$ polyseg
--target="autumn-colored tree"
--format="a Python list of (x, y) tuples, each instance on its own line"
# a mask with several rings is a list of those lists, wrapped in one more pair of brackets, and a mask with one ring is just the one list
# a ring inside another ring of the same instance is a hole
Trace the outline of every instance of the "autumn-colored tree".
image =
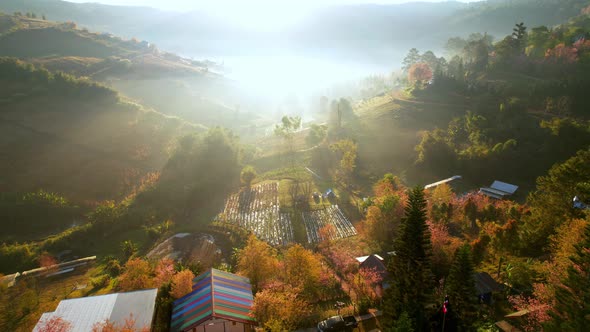
[(382, 296), (381, 290), (379, 288), (383, 278), (382, 274), (374, 269), (368, 268), (360, 268), (356, 273), (351, 275), (347, 278), (357, 297), (357, 301), (360, 302), (365, 301), (372, 302), (376, 300)]
[(287, 251), (284, 255), (285, 279), (288, 284), (295, 288), (301, 289), (305, 297), (312, 298), (315, 296), (318, 290), (321, 272), (321, 261), (319, 257), (311, 251), (304, 248), (299, 244), (295, 244), (287, 250)]
[(330, 146), (331, 150), (335, 152), (340, 159), (339, 166), (336, 172), (334, 177), (336, 181), (341, 183), (346, 187), (348, 187), (352, 178), (353, 173), (356, 167), (358, 144), (353, 141), (349, 139), (341, 140), (335, 143)]
[(451, 187), (451, 186), (446, 183), (442, 183), (431, 190), (429, 194), (429, 198), (437, 204), (447, 203), (447, 204), (453, 201), (455, 196)]
[(387, 173), (374, 185), (373, 190), (376, 197), (382, 197), (399, 194), (404, 189), (399, 178), (395, 176), (391, 173)]
[(433, 78), (433, 71), (427, 63), (419, 62), (421, 63), (416, 63), (412, 65), (409, 69), (408, 74), (408, 80), (411, 82), (421, 83), (425, 83), (429, 81)]
[(576, 219), (565, 223), (557, 228), (556, 234), (552, 236), (550, 240), (551, 260), (544, 264), (544, 269), (549, 285), (555, 286), (560, 284), (562, 280), (567, 277), (567, 270), (572, 264), (571, 258), (576, 252), (576, 246), (583, 238), (584, 230), (587, 225), (587, 221), (580, 219)]
[(389, 239), (390, 241), (392, 235), (391, 233), (390, 220), (387, 219), (384, 214), (378, 206), (373, 205), (367, 208), (366, 217), (364, 223), (364, 227), (367, 237), (372, 240), (376, 241), (381, 244), (385, 244)]
[(325, 247), (323, 253), (330, 260), (335, 270), (344, 275), (352, 273), (358, 269), (358, 261), (355, 260), (354, 255), (339, 247), (333, 247), (328, 250)]
[(577, 62), (578, 58), (578, 51), (576, 48), (567, 46), (563, 43), (557, 45), (552, 49), (548, 49), (545, 55), (545, 59), (550, 62), (566, 64), (571, 64)]
[(193, 284), (193, 280), (196, 276), (189, 270), (182, 270), (172, 277), (172, 285), (170, 294), (171, 294), (173, 298), (177, 299), (182, 297), (188, 294), (192, 291)]
[(302, 318), (308, 316), (310, 312), (308, 303), (298, 295), (297, 291), (291, 287), (278, 282), (274, 282), (265, 289), (257, 293), (254, 299), (253, 307), (252, 311), (257, 320), (264, 327), (272, 331), (291, 331), (296, 330)]
[(336, 229), (334, 225), (332, 224), (326, 224), (326, 225), (320, 228), (318, 232), (320, 240), (322, 241), (321, 244), (329, 247), (333, 234), (336, 234)]
[(155, 275), (154, 280), (155, 286), (159, 287), (163, 285), (171, 283), (173, 277), (176, 273), (173, 260), (169, 258), (163, 258), (157, 263), (155, 270)]
[(152, 270), (148, 262), (139, 258), (130, 259), (125, 265), (123, 272), (119, 277), (119, 288), (124, 291), (128, 291), (144, 289), (149, 288), (153, 286), (152, 274)]
[(568, 269), (566, 277), (556, 289), (555, 304), (551, 311), (552, 321), (545, 326), (551, 331), (583, 331), (587, 329), (590, 315), (590, 306), (588, 300), (590, 297), (590, 222), (585, 227), (582, 241), (575, 246), (575, 252), (571, 259), (573, 264)]
[[(535, 296), (516, 295), (514, 296), (508, 296), (508, 300), (516, 311), (526, 310), (529, 312), (524, 317), (524, 321), (521, 325), (525, 331), (542, 331), (543, 324), (549, 322), (551, 319), (549, 312), (551, 305), (547, 302)], [(538, 293), (539, 287), (544, 287), (544, 284), (535, 284), (535, 289), (534, 293)]]
[(52, 316), (52, 318), (43, 321), (39, 323), (39, 328), (35, 331), (42, 332), (70, 332), (73, 328), (71, 323), (58, 316)]
[(254, 292), (261, 290), (263, 285), (276, 277), (277, 273), (278, 260), (274, 249), (265, 242), (257, 239), (255, 235), (250, 235), (244, 248), (238, 252), (238, 259), (237, 270), (238, 274), (243, 275), (249, 278)]
[(436, 223), (428, 221), (427, 223), (430, 231), (432, 247), (432, 269), (434, 274), (437, 279), (441, 278), (447, 275), (450, 269), (453, 255), (460, 245), (461, 244), (459, 239), (451, 237), (448, 231), (448, 226), (442, 223)]
[[(585, 38), (580, 38), (580, 39), (576, 41), (573, 45), (574, 48), (578, 50), (578, 54), (582, 52), (585, 52), (590, 50), (590, 40), (586, 40)], [(589, 9), (590, 7), (590, 6), (588, 7)]]
[(43, 252), (39, 257), (39, 259), (38, 259), (40, 267), (51, 267), (57, 264), (58, 263), (56, 258), (48, 253), (49, 252)]
[(130, 315), (125, 319), (124, 323), (119, 325), (112, 321), (108, 319), (103, 322), (94, 324), (92, 328), (92, 332), (148, 332), (151, 330), (149, 326), (145, 326), (137, 327), (137, 320), (131, 312)]
[(377, 182), (373, 188), (375, 196), (372, 200), (372, 205), (367, 208), (364, 225), (365, 233), (369, 239), (376, 241), (383, 249), (391, 249), (390, 239), (396, 236), (403, 213), (403, 203), (406, 195), (399, 179), (391, 174), (386, 174), (382, 179)]
[(243, 168), (243, 169), (240, 176), (242, 184), (246, 186), (246, 188), (250, 188), (252, 181), (256, 178), (257, 174), (255, 170), (252, 166), (247, 166)]

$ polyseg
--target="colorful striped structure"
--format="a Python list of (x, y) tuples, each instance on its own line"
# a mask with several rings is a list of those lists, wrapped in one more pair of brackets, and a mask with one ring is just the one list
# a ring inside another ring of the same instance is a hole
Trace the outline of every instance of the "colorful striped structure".
[(246, 326), (256, 325), (256, 321), (250, 314), (253, 302), (253, 296), (249, 279), (215, 269), (210, 269), (194, 279), (193, 291), (173, 303), (171, 326), (171, 332), (181, 332), (202, 329), (194, 329), (201, 325), (212, 325), (211, 321), (221, 322), (226, 321)]

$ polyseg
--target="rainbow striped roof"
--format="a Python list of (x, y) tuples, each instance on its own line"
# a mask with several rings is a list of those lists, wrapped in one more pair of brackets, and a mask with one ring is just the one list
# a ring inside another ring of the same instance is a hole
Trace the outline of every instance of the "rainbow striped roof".
[(256, 324), (255, 319), (250, 314), (253, 302), (253, 296), (249, 279), (226, 272), (215, 269), (211, 269), (196, 277), (193, 281), (193, 291), (180, 299), (174, 301), (172, 310), (171, 329), (172, 332), (189, 330), (212, 318), (225, 319), (252, 325)]

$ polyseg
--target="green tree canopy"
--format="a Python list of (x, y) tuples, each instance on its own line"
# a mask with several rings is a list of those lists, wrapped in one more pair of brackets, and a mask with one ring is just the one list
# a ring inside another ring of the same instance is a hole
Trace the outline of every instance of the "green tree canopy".
[(426, 203), (423, 190), (419, 186), (410, 190), (403, 220), (400, 229), (400, 236), (395, 240), (394, 247), (395, 255), (393, 256), (388, 268), (390, 275), (395, 276), (391, 283), (391, 287), (387, 289), (384, 297), (385, 303), (384, 312), (385, 318), (391, 322), (400, 318), (404, 311), (408, 313), (409, 317), (415, 321), (415, 328), (420, 331), (427, 321), (423, 310), (427, 300), (427, 296), (431, 290), (432, 283), (431, 260), (431, 250), (430, 233), (426, 221)]
[(476, 299), (476, 292), (474, 274), (474, 269), (472, 260), (470, 246), (464, 245), (457, 250), (446, 284), (446, 290), (453, 309), (460, 320), (460, 324), (468, 330), (474, 322), (476, 318), (476, 309), (475, 305)]

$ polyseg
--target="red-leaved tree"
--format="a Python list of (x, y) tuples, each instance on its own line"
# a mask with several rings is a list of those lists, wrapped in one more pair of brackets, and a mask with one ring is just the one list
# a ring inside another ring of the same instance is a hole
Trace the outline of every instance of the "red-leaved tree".
[(162, 258), (158, 263), (155, 269), (155, 276), (154, 281), (156, 286), (159, 287), (172, 281), (172, 279), (176, 272), (174, 268), (174, 261), (169, 258)]
[(427, 63), (419, 63), (413, 64), (410, 68), (408, 72), (408, 78), (410, 82), (422, 82), (422, 83), (430, 81), (433, 77), (433, 71)]
[(72, 330), (72, 324), (69, 322), (58, 316), (55, 316), (47, 320), (42, 321), (38, 330), (40, 332), (68, 332)]
[(103, 322), (94, 324), (92, 328), (92, 332), (149, 332), (151, 327), (146, 326), (140, 327), (136, 327), (136, 319), (132, 313), (125, 319), (123, 324), (120, 325), (108, 319)]
[(546, 286), (543, 284), (534, 284), (534, 295), (532, 296), (517, 295), (508, 297), (509, 302), (511, 303), (514, 309), (518, 311), (523, 310), (529, 310), (528, 314), (524, 316), (525, 322), (522, 327), (526, 331), (542, 331), (542, 324), (552, 319), (549, 312), (553, 305), (541, 296), (535, 296), (538, 294), (542, 294), (546, 291), (542, 289)]
[(567, 64), (571, 64), (577, 62), (578, 58), (578, 51), (576, 48), (567, 46), (563, 43), (557, 45), (552, 49), (547, 49), (545, 56), (546, 60), (551, 62)]

